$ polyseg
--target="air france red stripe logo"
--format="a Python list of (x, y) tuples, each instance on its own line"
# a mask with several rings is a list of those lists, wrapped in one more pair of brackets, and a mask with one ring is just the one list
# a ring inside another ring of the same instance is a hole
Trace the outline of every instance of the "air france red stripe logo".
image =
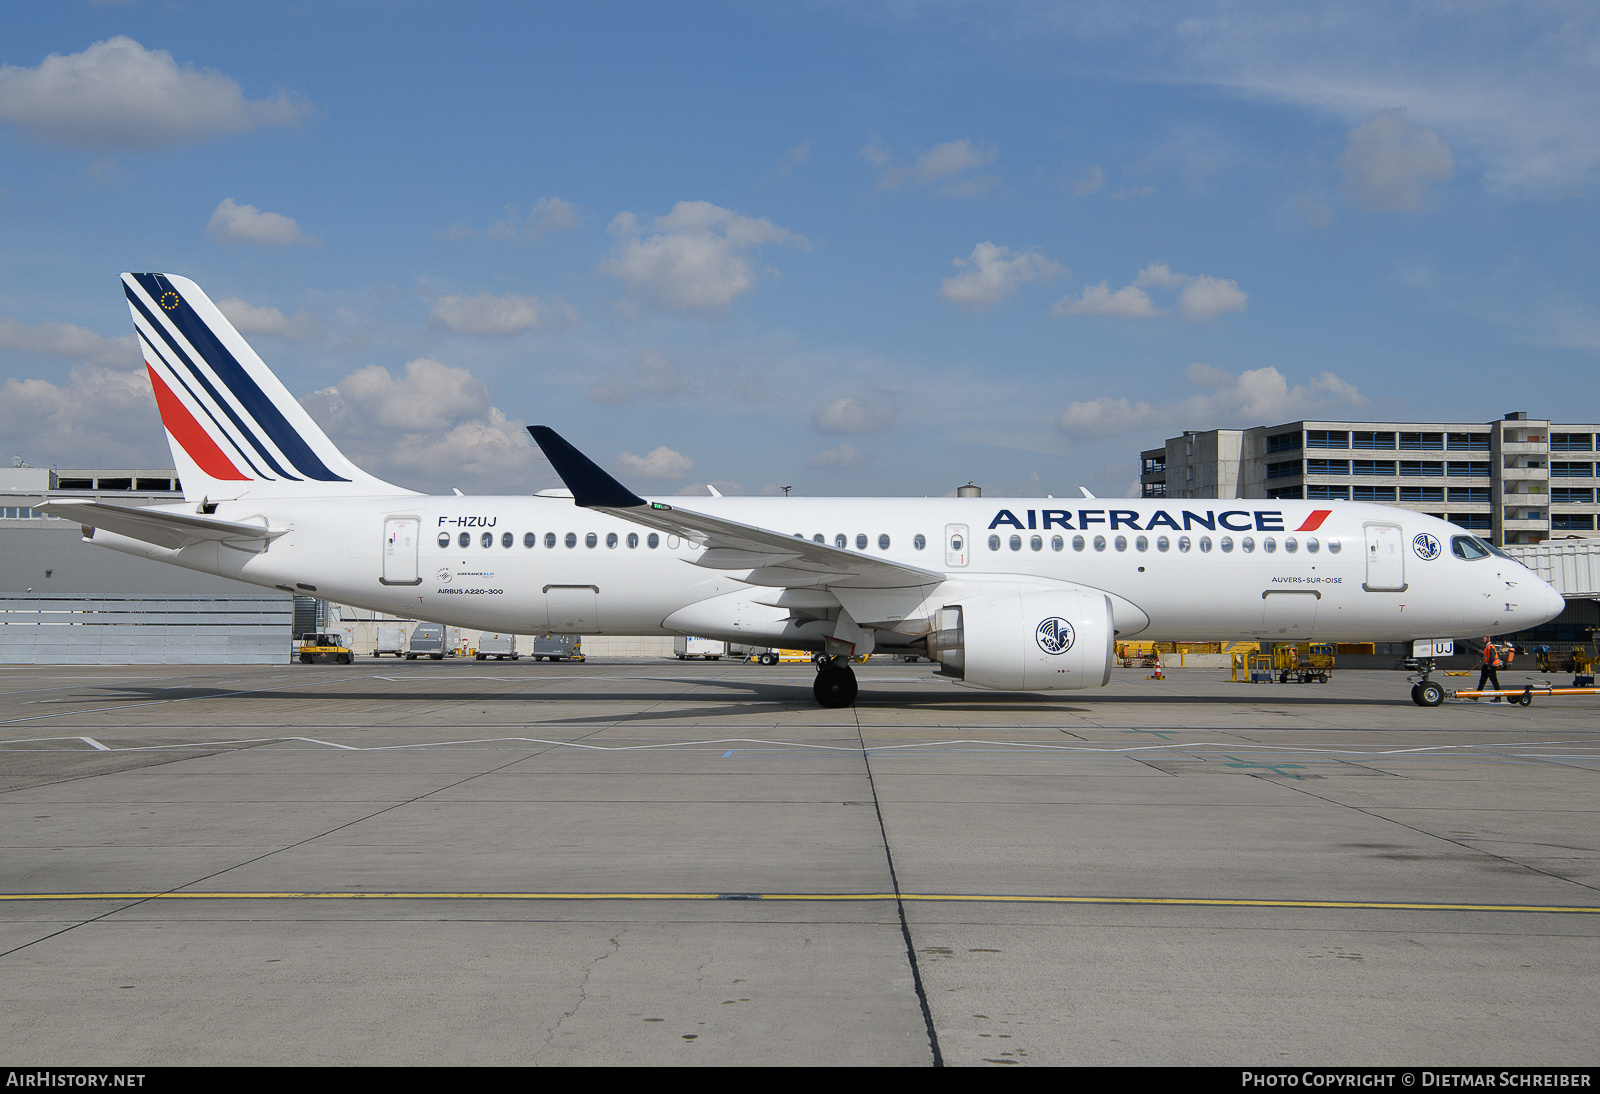
[(1330, 510), (1314, 510), (1300, 527), (1295, 530), (1299, 532), (1308, 532), (1318, 530), (1326, 519), (1333, 512)]
[(150, 366), (147, 361), (147, 368), (163, 423), (168, 431), (202, 471), (214, 479), (248, 481), (250, 477), (240, 472)]

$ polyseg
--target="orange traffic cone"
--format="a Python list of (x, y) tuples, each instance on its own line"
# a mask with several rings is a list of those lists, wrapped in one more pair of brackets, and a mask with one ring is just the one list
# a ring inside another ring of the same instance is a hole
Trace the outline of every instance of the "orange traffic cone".
[(1158, 650), (1155, 655), (1154, 673), (1146, 679), (1164, 680), (1160, 655)]

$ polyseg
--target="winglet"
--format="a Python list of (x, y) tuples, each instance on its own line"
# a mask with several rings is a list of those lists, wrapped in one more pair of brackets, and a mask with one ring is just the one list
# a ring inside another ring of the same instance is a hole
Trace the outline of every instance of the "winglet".
[(528, 430), (564, 483), (572, 492), (575, 503), (581, 507), (626, 508), (643, 506), (647, 503), (624, 486), (551, 429), (543, 426), (528, 426)]

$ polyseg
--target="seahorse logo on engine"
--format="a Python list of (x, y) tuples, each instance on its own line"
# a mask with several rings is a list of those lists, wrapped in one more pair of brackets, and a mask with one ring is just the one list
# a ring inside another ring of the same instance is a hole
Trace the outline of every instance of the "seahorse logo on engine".
[(1059, 655), (1069, 650), (1075, 639), (1074, 630), (1068, 621), (1060, 617), (1048, 617), (1037, 626), (1035, 635), (1037, 644), (1046, 654)]

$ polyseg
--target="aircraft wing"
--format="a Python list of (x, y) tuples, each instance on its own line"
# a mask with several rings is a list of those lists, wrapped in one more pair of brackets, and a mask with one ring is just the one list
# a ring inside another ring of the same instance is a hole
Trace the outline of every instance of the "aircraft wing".
[(77, 521), (87, 528), (97, 528), (159, 546), (174, 549), (205, 541), (232, 542), (269, 540), (285, 534), (289, 529), (272, 528), (259, 524), (230, 521), (204, 515), (175, 513), (148, 508), (93, 501), (50, 501), (34, 507), (55, 516)]
[(750, 525), (638, 497), (548, 427), (532, 426), (528, 429), (572, 494), (575, 503), (706, 547), (696, 564), (712, 569), (751, 571), (743, 580), (751, 584), (789, 588), (890, 589), (914, 590), (941, 583), (944, 574)]

